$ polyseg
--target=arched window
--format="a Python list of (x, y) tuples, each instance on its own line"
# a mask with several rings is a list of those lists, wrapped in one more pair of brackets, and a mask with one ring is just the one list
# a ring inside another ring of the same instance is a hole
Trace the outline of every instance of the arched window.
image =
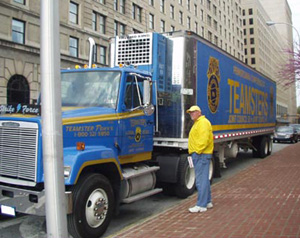
[(29, 104), (29, 96), (30, 92), (29, 89), (29, 85), (25, 77), (21, 75), (14, 75), (9, 79), (7, 87), (7, 104), (13, 104), (18, 103)]

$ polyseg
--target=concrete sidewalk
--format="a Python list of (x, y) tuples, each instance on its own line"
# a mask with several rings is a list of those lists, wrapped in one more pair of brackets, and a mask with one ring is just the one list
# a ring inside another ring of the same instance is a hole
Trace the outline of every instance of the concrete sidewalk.
[(147, 219), (138, 224), (124, 229), (118, 234), (110, 237), (147, 238), (176, 238), (181, 237), (192, 238), (300, 238), (300, 142), (286, 148), (266, 158), (260, 162), (235, 175), (212, 186), (212, 196), (214, 207), (206, 212), (193, 214), (188, 212), (188, 208), (194, 206), (196, 202), (196, 194), (169, 209)]

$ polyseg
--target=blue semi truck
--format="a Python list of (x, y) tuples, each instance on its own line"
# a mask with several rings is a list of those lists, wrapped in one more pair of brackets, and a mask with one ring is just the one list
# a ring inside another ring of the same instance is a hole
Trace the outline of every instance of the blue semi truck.
[[(111, 68), (96, 68), (66, 69), (61, 71), (64, 172), (68, 219), (68, 228), (73, 237), (99, 237), (104, 233), (120, 204), (133, 202), (162, 191), (183, 198), (190, 196), (195, 190), (195, 171), (188, 165), (188, 134), (193, 123), (186, 111), (190, 106), (196, 104), (200, 106), (203, 113), (212, 123), (214, 135), (214, 156), (210, 168), (210, 179), (220, 175), (220, 167), (225, 167), (226, 159), (236, 157), (239, 150), (253, 150), (253, 156), (263, 158), (272, 153), (272, 137), (275, 126), (276, 104), (276, 86), (275, 82), (193, 33), (184, 31), (163, 34), (153, 33), (135, 34), (111, 39)], [(0, 202), (2, 214), (14, 212), (39, 215), (45, 215), (45, 202), (42, 149), (41, 108), (37, 105), (0, 105)]]

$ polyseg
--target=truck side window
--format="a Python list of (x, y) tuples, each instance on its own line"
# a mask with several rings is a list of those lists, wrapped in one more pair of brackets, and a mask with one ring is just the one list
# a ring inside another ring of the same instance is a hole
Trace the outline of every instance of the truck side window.
[[(131, 109), (136, 108), (142, 105), (143, 97), (141, 87), (142, 83), (141, 80), (138, 80), (138, 86), (136, 83), (135, 76), (128, 76), (126, 81), (125, 98), (124, 102), (126, 107), (126, 109)], [(140, 95), (140, 99), (139, 97)]]

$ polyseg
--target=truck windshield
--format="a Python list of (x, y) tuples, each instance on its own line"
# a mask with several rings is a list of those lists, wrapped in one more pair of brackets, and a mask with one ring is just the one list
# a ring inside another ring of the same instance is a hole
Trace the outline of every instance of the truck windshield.
[(99, 106), (103, 107), (116, 108), (117, 101), (120, 82), (121, 72), (103, 71), (86, 71), (84, 72), (66, 72), (62, 73), (61, 78), (62, 100), (62, 106), (89, 107), (95, 107)]

